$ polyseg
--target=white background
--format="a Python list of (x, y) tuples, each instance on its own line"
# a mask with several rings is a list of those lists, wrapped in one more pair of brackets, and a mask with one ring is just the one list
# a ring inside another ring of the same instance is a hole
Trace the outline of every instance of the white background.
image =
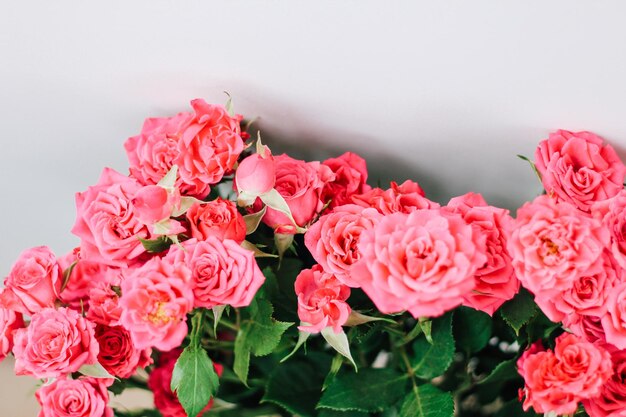
[(60, 255), (78, 243), (69, 232), (75, 218), (73, 194), (96, 182), (104, 165), (128, 172), (122, 142), (139, 131), (144, 117), (169, 115), (188, 109), (189, 100), (198, 96), (214, 102), (225, 102), (224, 89), (233, 95), (237, 110), (250, 117), (260, 117), (260, 126), (275, 146), (288, 144), (322, 158), (349, 149), (366, 155), (373, 169), (372, 179), (411, 178), (421, 183), (431, 197), (441, 202), (471, 190), (483, 193), (489, 202), (513, 209), (537, 193), (539, 187), (528, 166), (514, 156), (519, 153), (531, 156), (538, 141), (556, 128), (591, 130), (603, 136), (626, 157), (626, 4), (622, 1), (364, 1), (126, 1), (0, 1), (0, 279), (23, 248), (47, 243)]

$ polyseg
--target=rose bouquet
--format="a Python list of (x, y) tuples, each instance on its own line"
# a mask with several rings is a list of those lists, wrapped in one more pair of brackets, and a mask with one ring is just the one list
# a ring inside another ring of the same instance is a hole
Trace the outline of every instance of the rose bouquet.
[[(489, 205), (480, 194), (468, 193), (443, 205), (428, 199), (415, 181), (383, 187), (369, 187), (365, 160), (352, 152), (320, 162), (299, 160), (272, 150), (247, 132), (250, 126), (227, 106), (193, 100), (191, 112), (146, 120), (140, 133), (126, 141), (129, 176), (105, 168), (97, 184), (76, 195), (77, 216), (72, 232), (81, 240), (77, 249), (59, 258), (45, 245), (23, 251), (7, 276), (0, 297), (0, 356), (15, 356), (15, 373), (41, 379), (36, 396), (41, 405), (40, 417), (223, 416), (280, 416), (327, 417), (587, 415), (593, 417), (626, 416), (626, 192), (623, 184), (626, 168), (611, 146), (593, 133), (558, 131), (539, 144), (532, 165), (546, 192), (519, 208), (515, 220), (506, 210)], [(127, 388), (141, 388), (154, 393), (154, 410), (113, 409), (110, 400)]]

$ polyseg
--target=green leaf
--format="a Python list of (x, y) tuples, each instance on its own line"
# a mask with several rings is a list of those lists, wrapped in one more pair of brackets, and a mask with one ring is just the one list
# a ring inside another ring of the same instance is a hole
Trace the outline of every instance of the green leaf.
[(426, 318), (420, 318), (418, 321), (419, 326), (427, 341), (431, 344), (433, 344), (433, 341), (431, 333), (432, 331), (432, 322), (430, 319)]
[(323, 409), (319, 412), (318, 417), (367, 417), (370, 415), (364, 412), (358, 411), (340, 411), (327, 409)]
[(104, 378), (102, 379), (116, 378), (108, 372), (100, 363), (94, 363), (96, 364), (83, 365), (79, 368), (78, 372), (83, 375), (95, 378)]
[(299, 331), (299, 334), (297, 342), (293, 349), (288, 355), (281, 359), (281, 363), (285, 362), (287, 360), (297, 352), (302, 345), (304, 345), (311, 334), (308, 332)]
[(526, 289), (522, 288), (518, 294), (511, 300), (505, 303), (500, 309), (501, 315), (505, 322), (510, 325), (517, 335), (519, 335), (519, 331), (537, 312), (537, 307), (533, 300), (533, 296)]
[(220, 321), (224, 311), (226, 309), (227, 305), (220, 305), (212, 307), (212, 310), (214, 318), (214, 328), (213, 328), (216, 339), (217, 337), (217, 329), (219, 322)]
[(484, 348), (488, 343), (492, 333), (492, 318), (486, 313), (470, 308), (461, 306), (455, 310), (453, 322), (453, 333), (456, 345), (463, 348), (469, 353), (477, 352)]
[(443, 392), (428, 383), (414, 388), (412, 392), (405, 397), (400, 408), (399, 417), (454, 417), (454, 402), (451, 394), (447, 392)]
[(536, 175), (538, 178), (541, 183), (542, 181), (542, 177), (536, 166), (534, 162), (532, 161), (527, 157), (523, 155), (518, 154), (517, 157), (529, 163), (533, 171)]
[(166, 236), (161, 236), (153, 240), (144, 239), (140, 237), (138, 237), (142, 244), (145, 249), (150, 253), (159, 253), (164, 251), (168, 249), (172, 243), (170, 239)]
[(262, 403), (267, 402), (277, 404), (289, 412), (304, 417), (316, 417), (315, 407), (321, 396), (321, 380), (316, 369), (310, 363), (294, 361), (287, 364), (279, 366), (270, 376), (264, 395), (261, 401)]
[(399, 373), (392, 369), (376, 369), (368, 368), (361, 370), (358, 374), (352, 372), (339, 374), (326, 390), (322, 396), (317, 408), (325, 408), (340, 411), (359, 411), (370, 412), (381, 411), (395, 404), (402, 396), (406, 392), (407, 376)]
[(247, 386), (247, 378), (249, 370), (250, 356), (250, 349), (247, 344), (246, 336), (240, 331), (235, 341), (234, 346), (234, 357), (233, 370), (242, 382)]
[(75, 260), (75, 261), (71, 263), (69, 267), (63, 271), (63, 278), (62, 285), (60, 291), (61, 292), (63, 292), (65, 288), (66, 288), (68, 284), (73, 270), (76, 266), (79, 260)]
[(488, 376), (478, 382), (479, 385), (494, 383), (500, 384), (513, 379), (520, 378), (520, 376), (517, 371), (516, 360), (513, 359), (501, 362), (500, 362)]
[(211, 399), (216, 393), (219, 386), (219, 379), (212, 362), (208, 356), (207, 352), (199, 346), (193, 345), (189, 345), (182, 352), (176, 363), (172, 374), (171, 383), (171, 388), (176, 394), (188, 417), (195, 417), (204, 409)]
[(420, 378), (428, 380), (443, 374), (448, 368), (453, 361), (455, 349), (455, 344), (452, 333), (452, 314), (449, 313), (432, 321), (432, 336), (433, 344), (429, 343), (425, 338), (419, 338), (414, 341), (413, 346), (413, 356), (411, 362), (415, 375)]
[(267, 206), (265, 206), (258, 212), (254, 213), (243, 216), (245, 222), (246, 228), (246, 235), (250, 235), (256, 231), (261, 221), (267, 210)]
[(322, 329), (321, 333), (324, 338), (329, 345), (334, 348), (337, 352), (348, 359), (354, 367), (356, 372), (358, 370), (357, 366), (351, 355), (349, 344), (347, 336), (343, 330), (339, 333), (335, 333), (331, 326)]

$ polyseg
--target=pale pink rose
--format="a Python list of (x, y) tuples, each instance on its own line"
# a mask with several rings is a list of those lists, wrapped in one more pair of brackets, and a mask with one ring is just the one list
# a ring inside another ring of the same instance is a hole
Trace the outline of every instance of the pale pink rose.
[(590, 132), (571, 132), (563, 130), (558, 130), (539, 144), (535, 153), (535, 164), (542, 177), (544, 187), (548, 193), (555, 196), (560, 200), (566, 201), (585, 211), (589, 211), (590, 207), (594, 202), (605, 200), (616, 195), (622, 189), (626, 168), (613, 148), (607, 144), (603, 144), (603, 139)]
[(389, 214), (398, 212), (409, 213), (416, 210), (438, 208), (439, 204), (431, 201), (424, 197), (424, 193), (419, 184), (409, 180), (399, 185), (395, 182), (391, 182), (389, 189), (385, 190), (378, 188), (374, 188), (361, 194), (353, 195), (351, 200), (356, 204), (365, 207), (373, 207), (383, 214)]
[(586, 271), (576, 278), (571, 287), (558, 292), (550, 291), (545, 293), (540, 291), (536, 293), (535, 300), (537, 304), (550, 320), (557, 322), (563, 321), (567, 315), (587, 315), (600, 317), (605, 314), (607, 306), (607, 300), (614, 287), (622, 280), (622, 271), (614, 262), (609, 254), (605, 253)]
[(270, 154), (263, 156), (259, 154), (252, 154), (241, 161), (236, 169), (234, 185), (238, 192), (245, 192), (254, 195), (259, 195), (267, 193), (274, 187), (276, 180), (276, 171), (274, 159)]
[(473, 227), (477, 233), (482, 233), (486, 238), (486, 248), (487, 262), (476, 271), (474, 277), (476, 284), (472, 292), (464, 297), (463, 304), (491, 315), (506, 301), (512, 299), (519, 290), (520, 283), (515, 275), (509, 254), (506, 248), (508, 239), (510, 235), (513, 220), (507, 210), (488, 205), (480, 194), (468, 193), (462, 196), (451, 199), (446, 208), (462, 215), (465, 221)]
[(209, 104), (201, 99), (195, 99), (190, 103), (194, 110), (194, 117), (185, 128), (178, 143), (178, 154), (175, 161), (179, 168), (179, 174), (184, 186), (186, 193), (201, 199), (207, 196), (210, 191), (210, 185), (218, 183), (224, 175), (231, 172), (244, 147), (240, 126), (241, 116), (231, 117), (223, 106)]
[(138, 238), (150, 239), (148, 228), (136, 216), (132, 200), (141, 187), (134, 179), (124, 176), (109, 168), (105, 168), (97, 184), (86, 191), (76, 194), (77, 218), (71, 232), (81, 239), (81, 256), (91, 261), (117, 267), (126, 267), (146, 251)]
[(24, 327), (24, 322), (22, 314), (0, 306), (0, 362), (12, 351), (13, 347), (14, 334), (16, 330)]
[(137, 349), (145, 349), (153, 347), (163, 351), (168, 351), (180, 345), (187, 334), (186, 315), (192, 310), (194, 301), (191, 283), (191, 272), (187, 266), (181, 263), (174, 264), (166, 260), (156, 257), (147, 262), (140, 267), (130, 270), (125, 273), (121, 283), (121, 289), (122, 295), (119, 300), (122, 312), (119, 322), (130, 332), (134, 344)]
[(622, 282), (617, 285), (610, 291), (606, 304), (606, 313), (602, 316), (601, 321), (606, 337), (606, 341), (619, 349), (626, 349), (626, 282)]
[(77, 372), (82, 365), (97, 363), (97, 358), (99, 346), (94, 334), (94, 324), (72, 309), (62, 308), (46, 308), (33, 315), (27, 328), (17, 330), (14, 335), (14, 342), (13, 353), (15, 357), (15, 374), (20, 375), (29, 375), (39, 378), (55, 378), (65, 374)]
[(623, 190), (613, 198), (594, 204), (591, 209), (594, 217), (599, 218), (610, 233), (610, 249), (613, 256), (618, 263), (622, 268), (626, 269), (626, 190)]
[(240, 243), (245, 240), (246, 232), (246, 225), (242, 215), (238, 211), (236, 205), (231, 201), (219, 198), (204, 204), (195, 204), (190, 207), (186, 214), (187, 219), (189, 223), (191, 232), (191, 237), (200, 240), (205, 240), (210, 236), (215, 236), (221, 240), (228, 239), (234, 240)]
[(565, 316), (563, 320), (563, 326), (576, 335), (592, 343), (604, 346), (613, 346), (611, 345), (607, 345), (605, 332), (601, 322), (601, 317), (586, 315), (572, 315), (568, 316)]
[(524, 391), (525, 395), (524, 410), (532, 408), (538, 413), (554, 412), (558, 415), (573, 414), (581, 400), (592, 398), (600, 394), (602, 386), (612, 376), (612, 366), (610, 354), (604, 349), (586, 341), (574, 335), (565, 333), (557, 338), (554, 351), (539, 351), (535, 349), (525, 352), (518, 362), (518, 371), (523, 378), (525, 383)]
[[(275, 156), (276, 181), (275, 188), (285, 200), (290, 209), (296, 224), (301, 227), (305, 227), (324, 208), (324, 203), (321, 199), (321, 194), (326, 182), (334, 180), (334, 175), (328, 167), (316, 161), (308, 162), (294, 159), (285, 154)], [(278, 233), (289, 234), (295, 234), (295, 227), (285, 214), (268, 207), (266, 214), (263, 218), (264, 222)]]
[(193, 239), (183, 242), (183, 249), (177, 246), (172, 246), (165, 259), (174, 264), (185, 264), (191, 271), (195, 307), (210, 308), (220, 305), (229, 305), (235, 307), (241, 307), (248, 306), (265, 280), (264, 276), (258, 266), (252, 252), (241, 247), (237, 242), (227, 239), (223, 241), (213, 236), (209, 236), (205, 241), (197, 241)]
[(16, 261), (4, 282), (5, 288), (0, 296), (0, 299), (5, 307), (18, 311), (24, 314), (31, 314), (39, 311), (44, 308), (53, 306), (59, 295), (63, 279), (62, 269), (53, 252), (47, 246), (40, 246), (23, 251)]
[[(141, 133), (128, 139), (124, 145), (129, 161), (131, 175), (144, 185), (157, 184), (170, 170), (174, 164), (179, 154), (179, 144), (182, 134), (192, 121), (194, 117), (193, 113), (185, 112), (172, 117), (162, 118), (149, 118), (145, 120)], [(188, 186), (184, 185), (180, 177), (176, 181), (176, 186), (184, 192)]]
[(330, 158), (321, 163), (330, 168), (335, 175), (335, 179), (327, 183), (323, 189), (321, 199), (325, 204), (330, 201), (329, 209), (346, 204), (353, 203), (351, 199), (352, 195), (361, 194), (370, 190), (371, 188), (367, 183), (368, 172), (365, 160), (355, 153), (347, 152), (336, 158)]
[(542, 195), (518, 209), (517, 216), (511, 237), (508, 241), (508, 248), (517, 276), (524, 287), (536, 294), (542, 293), (547, 297), (551, 291), (558, 292), (571, 288), (574, 282), (598, 260), (609, 240), (608, 232), (599, 221), (580, 211), (574, 206), (566, 202), (559, 202), (546, 195)]
[(109, 326), (98, 324), (95, 330), (95, 336), (99, 344), (98, 362), (112, 375), (121, 378), (128, 378), (136, 372), (137, 368), (144, 368), (152, 363), (151, 354), (151, 349), (137, 349), (133, 344), (130, 333), (123, 326)]
[(315, 259), (325, 271), (336, 276), (342, 283), (354, 287), (359, 286), (351, 277), (350, 273), (352, 265), (358, 261), (361, 256), (357, 246), (362, 232), (374, 227), (383, 216), (374, 208), (366, 208), (352, 204), (337, 207), (331, 212), (323, 216), (306, 231), (305, 238), (305, 245)]
[(135, 215), (139, 221), (146, 225), (150, 225), (169, 218), (173, 210), (180, 207), (181, 196), (177, 189), (170, 193), (166, 189), (157, 185), (148, 185), (139, 189), (131, 201), (134, 208)]
[(613, 375), (603, 386), (599, 396), (583, 401), (583, 404), (590, 417), (623, 417), (626, 412), (626, 351), (617, 351), (612, 353)]
[(298, 298), (298, 315), (303, 324), (297, 328), (303, 331), (311, 333), (317, 333), (328, 327), (332, 327), (335, 333), (340, 333), (351, 312), (351, 308), (346, 301), (350, 295), (350, 288), (342, 283), (333, 275), (323, 271), (319, 265), (315, 265), (312, 269), (303, 269), (295, 280), (295, 292)]
[(113, 410), (107, 406), (109, 399), (107, 387), (112, 384), (113, 380), (90, 378), (83, 377), (78, 379), (68, 379), (63, 377), (40, 387), (37, 391), (35, 395), (41, 407), (38, 417), (113, 417)]
[(82, 258), (80, 252), (80, 248), (76, 248), (58, 260), (64, 272), (71, 268), (68, 279), (61, 291), (60, 299), (72, 308), (81, 310), (87, 306), (90, 290), (101, 281), (103, 276), (106, 275), (108, 270), (112, 268), (103, 264)]
[(410, 214), (398, 213), (384, 216), (374, 228), (362, 231), (358, 247), (361, 257), (360, 261), (353, 265), (351, 273), (352, 277), (372, 300), (382, 313), (394, 313), (407, 310), (415, 317), (436, 317), (458, 306), (475, 286), (474, 274), (486, 261), (484, 235), (475, 233), (472, 227), (466, 223), (460, 215), (439, 209), (416, 210)]
[(121, 282), (122, 278), (120, 270), (109, 269), (94, 286), (90, 289), (88, 303), (87, 318), (96, 323), (110, 326), (119, 324), (122, 312), (122, 308), (119, 302), (121, 291)]

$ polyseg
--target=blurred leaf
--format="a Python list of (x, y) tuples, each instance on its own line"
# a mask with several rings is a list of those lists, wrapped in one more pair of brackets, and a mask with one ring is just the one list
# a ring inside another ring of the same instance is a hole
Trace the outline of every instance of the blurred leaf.
[(432, 336), (433, 344), (429, 343), (425, 338), (419, 338), (414, 341), (413, 346), (413, 356), (411, 359), (411, 364), (414, 372), (417, 377), (428, 380), (443, 374), (448, 368), (453, 361), (455, 350), (455, 342), (452, 333), (452, 313), (447, 314), (432, 321)]
[(453, 334), (457, 346), (464, 349), (469, 353), (478, 352), (486, 346), (492, 334), (492, 318), (487, 314), (481, 311), (476, 310), (472, 308), (461, 306), (455, 310), (453, 321)]
[(488, 376), (478, 382), (479, 385), (494, 383), (500, 384), (513, 379), (520, 378), (520, 376), (517, 371), (516, 360), (511, 359), (506, 361), (500, 362)]
[(304, 417), (316, 417), (316, 412), (315, 407), (321, 396), (321, 391), (322, 379), (316, 369), (310, 364), (299, 361), (294, 361), (278, 366), (271, 375), (267, 384), (266, 390), (261, 402), (270, 402), (280, 406), (289, 412)]
[(78, 372), (83, 375), (95, 378), (101, 378), (103, 379), (116, 378), (108, 372), (99, 362), (94, 364), (89, 364), (83, 365), (79, 368)]

